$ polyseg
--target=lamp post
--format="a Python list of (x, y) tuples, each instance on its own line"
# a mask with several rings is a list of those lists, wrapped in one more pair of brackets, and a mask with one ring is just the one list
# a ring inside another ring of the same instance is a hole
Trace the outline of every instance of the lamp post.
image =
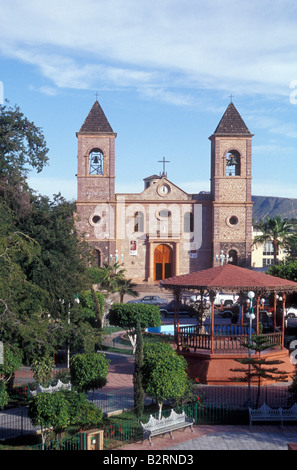
[[(249, 320), (249, 337), (248, 352), (248, 356), (250, 360), (251, 358), (251, 342), (252, 326), (252, 322), (255, 318), (253, 303), (253, 301), (255, 294), (253, 291), (249, 291), (248, 294), (247, 293), (250, 302), (249, 303), (248, 314), (247, 312), (246, 316)], [(251, 404), (251, 375), (250, 377), (251, 369), (251, 364), (249, 360), (248, 369), (248, 406), (252, 405)]]
[[(70, 365), (70, 344), (68, 339), (67, 354), (67, 369), (69, 369)], [(68, 305), (68, 323), (70, 326), (70, 302)], [(76, 298), (75, 296), (74, 302), (78, 304), (80, 303), (80, 300), (78, 295), (76, 292)]]
[[(118, 250), (115, 250), (115, 254), (110, 253), (109, 258), (110, 256), (110, 264), (112, 264), (114, 259), (115, 264), (117, 264), (119, 260), (119, 257)], [(124, 255), (122, 254), (120, 255), (121, 263), (123, 263), (124, 259)]]
[(222, 249), (220, 255), (217, 254), (216, 257), (216, 262), (220, 261), (220, 265), (228, 264), (229, 260), (229, 257), (228, 252), (226, 255)]

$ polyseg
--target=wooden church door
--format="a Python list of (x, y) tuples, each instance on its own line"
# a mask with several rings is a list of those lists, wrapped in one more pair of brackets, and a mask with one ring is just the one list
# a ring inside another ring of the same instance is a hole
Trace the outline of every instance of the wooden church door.
[(155, 281), (161, 280), (172, 276), (172, 260), (173, 262), (172, 250), (169, 246), (161, 244), (157, 246), (154, 253), (154, 273)]

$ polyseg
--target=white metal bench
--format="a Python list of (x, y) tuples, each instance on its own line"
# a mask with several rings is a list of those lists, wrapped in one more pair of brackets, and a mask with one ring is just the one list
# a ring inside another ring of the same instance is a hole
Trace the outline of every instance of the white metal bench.
[(149, 421), (144, 424), (141, 422), (143, 433), (143, 441), (148, 439), (151, 446), (152, 444), (151, 437), (158, 435), (163, 435), (169, 433), (172, 439), (173, 439), (172, 431), (180, 429), (190, 427), (193, 433), (193, 429), (194, 419), (190, 418), (186, 416), (184, 411), (180, 414), (175, 413), (172, 409), (170, 416), (166, 418), (156, 419), (151, 415)]
[(62, 383), (59, 379), (57, 383), (55, 386), (50, 386), (46, 388), (45, 388), (40, 385), (38, 385), (36, 391), (32, 391), (29, 393), (33, 396), (36, 396), (37, 393), (51, 393), (53, 392), (62, 390), (71, 391), (72, 387), (70, 382), (66, 384)]
[(283, 427), (283, 421), (297, 421), (297, 402), (292, 407), (287, 409), (281, 408), (271, 408), (264, 403), (260, 408), (256, 409), (249, 408), (249, 414), (250, 428), (252, 431), (252, 421), (278, 421), (281, 423), (281, 427)]

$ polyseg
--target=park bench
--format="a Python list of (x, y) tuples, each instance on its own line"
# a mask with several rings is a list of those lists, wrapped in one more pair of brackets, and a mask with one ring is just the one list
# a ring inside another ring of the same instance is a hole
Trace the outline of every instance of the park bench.
[(297, 421), (297, 402), (290, 408), (271, 408), (264, 403), (260, 408), (256, 409), (249, 408), (249, 412), (250, 428), (252, 431), (252, 422), (257, 421), (278, 421), (281, 423), (281, 427), (283, 427), (283, 421)]
[(163, 435), (169, 433), (172, 439), (173, 439), (172, 431), (185, 428), (190, 427), (193, 433), (193, 427), (194, 419), (190, 418), (186, 416), (184, 411), (180, 414), (175, 413), (175, 411), (171, 410), (170, 416), (166, 418), (156, 419), (151, 414), (149, 420), (146, 424), (141, 423), (142, 428), (143, 432), (143, 443), (147, 438), (152, 446), (151, 437), (158, 435)]
[(66, 384), (62, 383), (59, 379), (57, 383), (55, 386), (50, 386), (46, 388), (41, 386), (42, 385), (38, 385), (36, 391), (32, 391), (29, 393), (33, 396), (36, 396), (37, 393), (51, 393), (56, 391), (65, 390), (70, 391), (72, 387), (71, 386), (70, 382)]

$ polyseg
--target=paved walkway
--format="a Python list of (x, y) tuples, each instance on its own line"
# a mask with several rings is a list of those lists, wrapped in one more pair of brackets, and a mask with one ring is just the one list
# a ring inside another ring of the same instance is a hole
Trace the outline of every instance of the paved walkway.
[(148, 441), (134, 443), (120, 448), (121, 451), (155, 451), (159, 450), (168, 451), (180, 451), (178, 452), (205, 450), (288, 450), (288, 443), (297, 443), (297, 426), (284, 426), (282, 431), (279, 426), (269, 425), (254, 425), (251, 433), (249, 426), (231, 425), (217, 425), (215, 426), (206, 425), (194, 426), (193, 433), (188, 429), (181, 431), (177, 431), (173, 432), (174, 440), (168, 435), (161, 437), (157, 436), (152, 438), (152, 447)]
[[(279, 425), (264, 425), (258, 424), (253, 426), (252, 433), (247, 425), (206, 425), (194, 426), (193, 433), (188, 429), (173, 432), (174, 439), (171, 439), (169, 435), (161, 436), (157, 436), (152, 439), (153, 445), (152, 447), (148, 441), (143, 442), (141, 441), (121, 447), (119, 450), (124, 451), (155, 451), (159, 450), (168, 451), (177, 451), (181, 453), (185, 451), (210, 450), (288, 450), (288, 443), (297, 443), (297, 426), (293, 425), (285, 425), (282, 430)], [(106, 355), (111, 362), (108, 377), (108, 385), (104, 388), (109, 390), (124, 389), (133, 386), (133, 381), (132, 376), (134, 368), (134, 357), (123, 355), (108, 353)]]

